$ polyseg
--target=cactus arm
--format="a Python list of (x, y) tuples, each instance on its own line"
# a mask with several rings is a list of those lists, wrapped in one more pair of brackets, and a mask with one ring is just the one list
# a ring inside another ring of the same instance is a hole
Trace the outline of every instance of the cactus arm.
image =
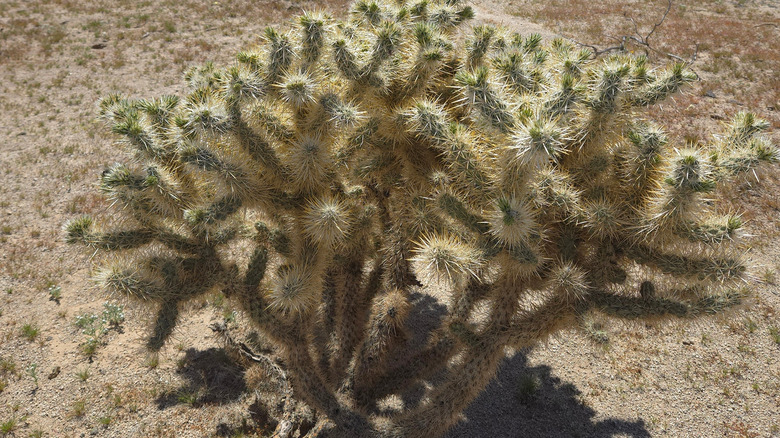
[(737, 257), (725, 257), (714, 254), (708, 257), (706, 253), (702, 256), (692, 256), (667, 253), (645, 245), (635, 245), (626, 252), (626, 256), (639, 263), (659, 270), (664, 273), (676, 276), (716, 282), (731, 281), (743, 278), (747, 270), (744, 262)]
[(678, 92), (684, 85), (697, 79), (696, 74), (689, 70), (684, 63), (676, 63), (663, 71), (645, 85), (638, 88), (630, 99), (631, 103), (636, 106), (647, 106), (652, 105)]
[(462, 71), (455, 76), (456, 83), (460, 86), (460, 90), (464, 104), (468, 105), (473, 108), (478, 115), (490, 126), (491, 126), (501, 133), (508, 133), (517, 123), (516, 118), (512, 113), (508, 104), (491, 86), (488, 80), (489, 70), (485, 67), (481, 67), (471, 72)]
[(754, 173), (757, 167), (764, 163), (775, 163), (780, 160), (780, 150), (763, 134), (769, 127), (768, 122), (749, 112), (739, 112), (731, 122), (724, 127), (724, 132), (717, 138), (714, 146), (715, 151), (711, 156), (712, 163), (716, 169), (716, 174), (719, 179), (727, 179), (741, 174)]
[(488, 328), (478, 335), (473, 345), (465, 350), (460, 364), (448, 372), (446, 380), (431, 391), (429, 398), (426, 402), (408, 413), (402, 414), (393, 421), (393, 426), (401, 437), (424, 437), (441, 434), (450, 428), (457, 421), (460, 414), (482, 390), (485, 385), (492, 379), (498, 364), (504, 357), (504, 347), (508, 338), (508, 328), (517, 309), (519, 295), (526, 290), (526, 282), (511, 274), (498, 280), (494, 286), (498, 295), (493, 301)]
[(358, 312), (367, 305), (363, 303), (367, 298), (361, 294), (363, 275), (363, 259), (357, 257), (344, 262), (334, 275), (335, 291), (333, 314), (335, 319), (333, 335), (331, 342), (333, 350), (331, 356), (329, 371), (333, 381), (338, 382), (342, 381), (354, 352), (364, 336), (364, 318)]
[(372, 307), (372, 314), (367, 329), (365, 339), (356, 354), (352, 367), (348, 372), (349, 376), (347, 385), (358, 389), (372, 386), (381, 372), (385, 370), (389, 354), (405, 341), (405, 324), (410, 308), (408, 293), (400, 290), (392, 290), (378, 297)]
[(508, 335), (507, 344), (519, 349), (531, 347), (535, 345), (561, 330), (576, 325), (576, 310), (560, 296), (556, 296), (539, 305), (534, 308), (520, 312), (512, 322)]

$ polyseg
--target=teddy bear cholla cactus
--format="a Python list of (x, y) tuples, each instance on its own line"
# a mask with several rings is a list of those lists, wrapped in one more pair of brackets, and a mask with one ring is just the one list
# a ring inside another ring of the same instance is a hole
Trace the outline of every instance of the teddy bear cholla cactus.
[[(85, 216), (67, 224), (68, 239), (110, 255), (97, 275), (105, 289), (157, 305), (157, 319), (147, 347), (157, 351), (172, 332), (183, 301), (220, 289), (279, 350), (296, 395), (326, 418), (318, 432), (346, 436), (429, 437), (443, 434), (493, 377), (507, 347), (529, 347), (561, 329), (580, 326), (590, 311), (628, 319), (700, 316), (738, 303), (740, 296), (731, 286), (747, 274), (738, 246), (739, 215), (718, 216), (710, 198), (718, 182), (752, 171), (763, 161), (777, 161), (777, 151), (762, 134), (769, 124), (748, 113), (740, 113), (709, 146), (674, 147), (661, 129), (639, 117), (644, 108), (663, 100), (696, 78), (682, 63), (651, 70), (645, 57), (614, 56), (601, 60), (559, 38), (545, 45), (539, 35), (523, 36), (485, 25), (461, 30), (474, 13), (458, 1), (399, 1), (354, 3), (346, 22), (306, 12), (286, 34), (268, 28), (262, 46), (238, 54), (235, 65), (219, 69), (210, 64), (188, 72), (189, 95), (132, 101), (113, 94), (100, 102), (100, 113), (132, 154), (131, 165), (117, 164), (104, 171), (99, 184), (122, 218), (101, 227)], [(408, 320), (421, 285), (418, 277), (447, 304), (447, 313), (422, 347), (408, 340)], [(419, 401), (394, 410), (379, 402), (435, 375), (436, 382)]]

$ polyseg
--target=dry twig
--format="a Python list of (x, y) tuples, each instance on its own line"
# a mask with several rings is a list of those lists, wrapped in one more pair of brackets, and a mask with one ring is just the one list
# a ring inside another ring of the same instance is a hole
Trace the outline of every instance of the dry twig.
[(654, 23), (650, 31), (644, 35), (640, 33), (637, 21), (632, 17), (626, 14), (625, 16), (633, 25), (634, 35), (624, 35), (616, 37), (607, 35), (607, 37), (618, 42), (620, 44), (600, 49), (596, 45), (582, 43), (576, 40), (572, 40), (578, 45), (589, 48), (593, 51), (594, 57), (598, 57), (604, 54), (612, 52), (626, 52), (628, 43), (632, 43), (641, 47), (648, 56), (650, 51), (668, 58), (689, 64), (696, 62), (699, 44), (695, 44), (694, 52), (690, 58), (686, 59), (678, 55), (660, 50), (654, 47), (650, 43), (650, 38), (665, 21), (672, 7), (672, 0), (668, 0), (667, 7), (658, 22)]

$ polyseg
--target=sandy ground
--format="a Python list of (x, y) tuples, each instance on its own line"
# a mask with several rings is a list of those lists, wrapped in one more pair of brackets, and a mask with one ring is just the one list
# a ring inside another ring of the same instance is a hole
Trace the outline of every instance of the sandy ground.
[[(242, 368), (220, 352), (208, 324), (233, 316), (229, 307), (214, 297), (194, 303), (155, 364), (142, 348), (149, 321), (135, 305), (100, 295), (89, 281), (90, 258), (63, 243), (61, 226), (70, 217), (108, 212), (96, 189), (97, 175), (121, 156), (108, 132), (94, 120), (98, 98), (115, 89), (134, 97), (183, 92), (181, 76), (186, 67), (210, 60), (224, 64), (240, 49), (255, 41), (266, 25), (313, 6), (318, 2), (230, 2), (105, 0), (89, 2), (35, 0), (21, 1), (0, 0), (0, 331), (0, 436), (50, 436), (54, 437), (241, 436), (243, 420), (251, 419), (252, 391), (247, 388)], [(569, 331), (530, 351), (510, 352), (496, 379), (464, 415), (464, 420), (448, 437), (757, 437), (780, 436), (780, 346), (769, 331), (779, 326), (780, 297), (774, 272), (780, 265), (776, 201), (777, 178), (770, 173), (760, 184), (735, 186), (733, 193), (750, 212), (748, 231), (758, 237), (752, 257), (756, 264), (755, 303), (749, 310), (688, 325), (624, 326), (605, 321), (611, 342), (602, 346)], [(87, 338), (75, 324), (77, 315), (102, 313), (105, 301), (124, 305), (125, 321), (102, 336), (95, 355), (90, 359), (81, 350)], [(513, 15), (514, 3), (493, 1), (475, 3), (479, 19), (552, 38), (557, 32)], [(668, 110), (682, 117), (704, 119), (711, 129), (718, 121), (707, 116), (723, 107), (709, 107), (704, 114), (669, 104)], [(61, 288), (60, 300), (50, 300), (50, 288)], [(772, 11), (770, 4), (748, 2), (748, 6)], [(341, 3), (329, 2), (324, 7), (337, 12)]]

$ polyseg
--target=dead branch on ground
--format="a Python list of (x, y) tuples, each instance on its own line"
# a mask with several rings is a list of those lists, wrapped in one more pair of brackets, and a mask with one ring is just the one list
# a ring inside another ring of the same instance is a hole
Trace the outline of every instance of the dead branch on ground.
[(671, 9), (673, 3), (672, 0), (668, 0), (667, 7), (658, 22), (654, 23), (649, 32), (643, 35), (639, 29), (639, 25), (635, 19), (627, 14), (623, 14), (633, 25), (634, 35), (613, 36), (607, 35), (608, 38), (615, 40), (618, 44), (610, 47), (600, 48), (591, 44), (586, 44), (573, 39), (571, 40), (580, 46), (590, 48), (596, 58), (602, 55), (613, 52), (626, 52), (629, 44), (640, 46), (644, 51), (647, 56), (652, 52), (665, 57), (691, 65), (697, 60), (699, 43), (695, 43), (694, 52), (691, 57), (687, 59), (675, 54), (663, 51), (652, 46), (650, 42), (650, 38), (665, 21)]

